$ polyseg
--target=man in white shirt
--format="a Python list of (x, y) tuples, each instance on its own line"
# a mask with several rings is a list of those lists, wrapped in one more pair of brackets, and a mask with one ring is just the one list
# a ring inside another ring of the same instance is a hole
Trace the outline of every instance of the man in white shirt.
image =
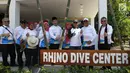
[[(82, 31), (83, 41), (82, 49), (85, 50), (95, 50), (95, 39), (97, 35), (95, 30), (94, 27), (93, 28), (90, 24), (89, 26), (89, 19), (87, 18), (85, 18), (83, 19), (84, 27), (81, 28)], [(89, 66), (89, 68), (93, 68), (93, 66)]]
[(78, 28), (78, 20), (74, 20), (73, 23), (73, 28), (71, 30), (71, 34), (72, 36), (70, 40), (70, 49), (76, 50), (80, 50), (81, 48), (81, 30), (82, 29)]
[(95, 44), (96, 32), (94, 28), (94, 26), (93, 28), (90, 24), (89, 26), (89, 19), (88, 18), (84, 18), (83, 23), (84, 21), (84, 27), (82, 27), (83, 43), (83, 50), (95, 50)]
[(17, 58), (18, 56), (17, 61), (20, 67), (23, 66), (23, 60), (22, 59), (23, 51), (19, 51), (22, 49), (20, 48), (24, 49), (23, 48), (19, 46), (22, 44), (23, 44), (24, 40), (23, 42), (22, 35), (27, 26), (27, 21), (23, 20), (20, 21), (20, 26), (16, 27), (14, 32), (14, 36), (16, 41), (17, 47), (16, 49), (17, 53)]
[[(106, 17), (102, 17), (101, 20), (101, 24), (102, 24), (99, 31), (98, 38), (98, 49), (101, 50), (110, 50), (111, 45), (112, 41), (111, 38), (113, 31), (112, 26), (107, 23), (107, 18)], [(107, 69), (105, 68), (111, 69), (111, 67), (110, 66), (104, 67), (103, 65), (102, 69)]]
[[(13, 28), (12, 30), (9, 26), (9, 19), (7, 18), (3, 18), (2, 20), (3, 26), (0, 27), (0, 35), (2, 38), (2, 53), (3, 65), (6, 66), (10, 66), (8, 65), (15, 66), (15, 60), (16, 56), (15, 51), (15, 47), (14, 42), (15, 44), (14, 39), (13, 35), (14, 37), (13, 32)], [(9, 54), (10, 56), (10, 64), (9, 64), (7, 59)]]
[(60, 26), (58, 26), (58, 22), (56, 17), (52, 17), (52, 23), (53, 25), (49, 28), (50, 40), (50, 49), (58, 49), (59, 47), (61, 37), (62, 33), (62, 30)]

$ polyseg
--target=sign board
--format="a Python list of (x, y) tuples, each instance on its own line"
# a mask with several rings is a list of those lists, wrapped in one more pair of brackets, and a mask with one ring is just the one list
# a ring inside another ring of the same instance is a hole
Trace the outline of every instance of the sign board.
[(94, 66), (126, 66), (130, 65), (130, 51), (113, 50), (92, 50), (94, 51), (90, 50), (40, 50), (40, 62), (41, 66), (43, 63), (44, 65), (47, 64), (62, 65), (79, 65)]

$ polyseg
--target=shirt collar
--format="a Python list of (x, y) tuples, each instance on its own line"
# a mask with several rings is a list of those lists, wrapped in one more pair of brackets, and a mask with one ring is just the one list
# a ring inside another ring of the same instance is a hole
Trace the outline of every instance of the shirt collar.
[(10, 27), (3, 25), (3, 27), (8, 28)]

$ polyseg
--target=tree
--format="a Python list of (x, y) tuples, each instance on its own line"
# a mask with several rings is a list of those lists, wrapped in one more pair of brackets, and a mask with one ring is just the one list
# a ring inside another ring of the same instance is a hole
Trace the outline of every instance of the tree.
[[(116, 22), (117, 20), (117, 25), (119, 29), (121, 36), (130, 36), (130, 31), (129, 33), (130, 29), (130, 21), (129, 17), (130, 13), (130, 1), (128, 0), (110, 0), (115, 14)], [(117, 34), (118, 36), (116, 29), (116, 28), (112, 21), (112, 16), (110, 11), (108, 8), (108, 22), (113, 26), (114, 30), (114, 35), (117, 39)], [(126, 4), (126, 8), (125, 6)]]

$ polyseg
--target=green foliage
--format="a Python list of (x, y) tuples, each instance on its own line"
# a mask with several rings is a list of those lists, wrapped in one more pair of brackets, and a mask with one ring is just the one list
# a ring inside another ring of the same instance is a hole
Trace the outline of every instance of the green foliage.
[[(74, 66), (65, 66), (62, 68), (57, 70), (57, 71), (54, 69), (52, 69), (48, 68), (48, 69), (43, 66), (41, 68), (39, 73), (130, 73), (130, 66), (126, 67), (119, 68), (110, 70), (111, 69), (101, 70), (98, 68), (99, 69), (93, 68), (95, 69), (89, 69), (85, 67), (87, 66), (72, 65)], [(32, 70), (20, 70), (20, 69), (17, 71), (11, 71), (11, 70), (9, 66), (6, 67), (1, 64), (3, 63), (0, 63), (0, 73), (32, 73)]]
[[(122, 36), (127, 35), (129, 36), (130, 34), (129, 30), (130, 32), (130, 17), (129, 19), (130, 13), (130, 4), (129, 0), (111, 0), (112, 6), (115, 14), (116, 22), (117, 20), (117, 25), (120, 31), (120, 33)], [(114, 34), (116, 38), (118, 34), (117, 33), (117, 29), (113, 23), (112, 21), (113, 19), (112, 18), (114, 17), (111, 16), (111, 12), (109, 8), (108, 9), (108, 20), (109, 24), (111, 24), (112, 25), (114, 29)], [(121, 3), (126, 3), (127, 10), (125, 11), (123, 11), (123, 9), (119, 11), (119, 4)]]
[(60, 68), (62, 69), (58, 70), (58, 72), (52, 71), (53, 72), (49, 72), (47, 69), (46, 70), (43, 66), (40, 72), (41, 73), (130, 73), (130, 67), (125, 67), (114, 69), (110, 70), (112, 69), (99, 70), (101, 69), (88, 69), (84, 66), (67, 66), (69, 67)]

